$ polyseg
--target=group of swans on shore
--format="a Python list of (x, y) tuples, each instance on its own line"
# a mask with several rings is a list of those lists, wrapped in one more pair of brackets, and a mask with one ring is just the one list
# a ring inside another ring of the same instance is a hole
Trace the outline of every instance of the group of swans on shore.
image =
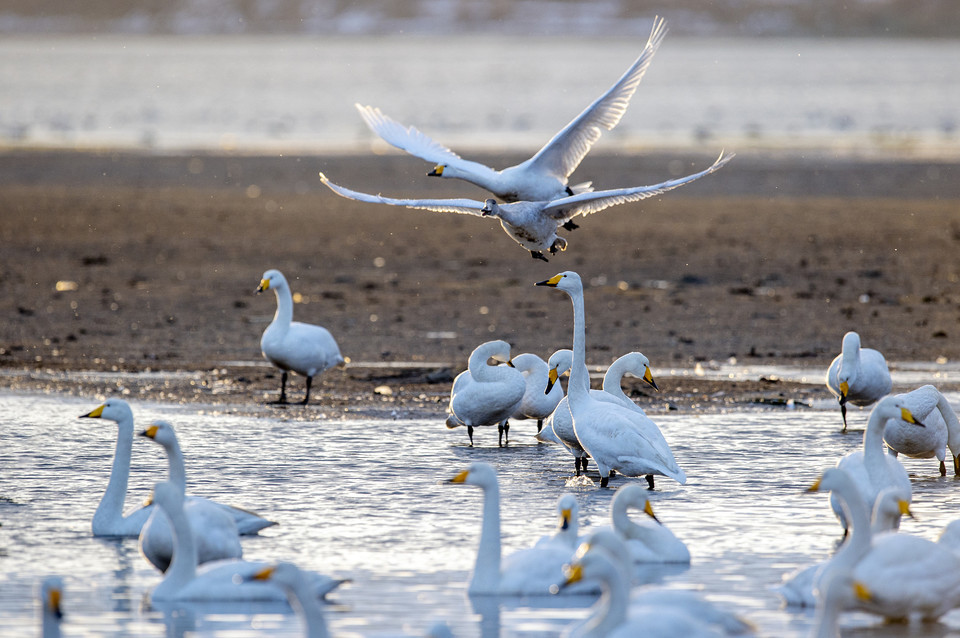
[(593, 102), (532, 157), (518, 165), (498, 171), (477, 162), (467, 161), (412, 126), (407, 127), (391, 119), (376, 108), (357, 104), (356, 108), (370, 129), (389, 144), (436, 165), (428, 176), (465, 180), (489, 192), (506, 203), (501, 204), (491, 197), (483, 201), (468, 199), (396, 199), (354, 191), (334, 183), (320, 172), (321, 181), (340, 196), (354, 200), (442, 212), (467, 214), (498, 219), (504, 231), (535, 258), (547, 261), (544, 252), (554, 254), (567, 248), (567, 240), (557, 234), (559, 229), (572, 230), (577, 228), (574, 219), (623, 203), (639, 201), (677, 188), (718, 170), (734, 156), (721, 155), (710, 167), (697, 173), (653, 185), (594, 191), (590, 183), (568, 186), (569, 177), (605, 130), (611, 130), (618, 124), (666, 33), (665, 20), (656, 19), (643, 51), (617, 82)]
[[(933, 385), (925, 385), (912, 391), (896, 395), (905, 402), (911, 413), (927, 427), (919, 429), (899, 418), (893, 418), (886, 425), (880, 437), (893, 456), (903, 455), (912, 458), (938, 458), (941, 477), (946, 475), (946, 455), (948, 447), (955, 473), (960, 477), (960, 421), (947, 399)], [(862, 347), (859, 334), (851, 331), (844, 335), (840, 354), (831, 362), (826, 375), (826, 386), (839, 400), (843, 422), (843, 433), (847, 430), (847, 403), (862, 407), (873, 404), (891, 393), (892, 381), (886, 361), (880, 351)]]
[[(152, 601), (210, 601), (284, 600), (284, 594), (279, 589), (259, 583), (251, 576), (268, 565), (263, 562), (243, 560), (239, 535), (251, 535), (276, 524), (250, 511), (203, 498), (186, 495), (186, 475), (184, 458), (172, 425), (158, 420), (139, 434), (161, 445), (167, 454), (168, 479), (156, 484), (151, 499), (143, 506), (127, 514), (123, 510), (129, 476), (134, 427), (133, 413), (128, 403), (119, 399), (111, 398), (81, 418), (100, 418), (116, 422), (118, 430), (116, 449), (107, 488), (93, 516), (92, 527), (94, 536), (123, 537), (138, 537), (140, 551), (149, 562), (166, 574), (150, 595)], [(320, 574), (309, 573), (309, 583), (314, 596), (321, 597), (343, 582)]]

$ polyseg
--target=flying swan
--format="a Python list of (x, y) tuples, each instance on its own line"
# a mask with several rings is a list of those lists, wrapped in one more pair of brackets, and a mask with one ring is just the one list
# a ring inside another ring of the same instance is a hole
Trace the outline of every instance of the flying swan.
[(442, 212), (467, 214), (498, 219), (505, 232), (531, 254), (533, 258), (548, 261), (542, 252), (547, 251), (553, 254), (566, 249), (567, 240), (557, 235), (558, 229), (569, 223), (574, 217), (598, 212), (615, 205), (643, 200), (669, 191), (705, 176), (719, 169), (735, 156), (721, 153), (717, 160), (705, 170), (683, 177), (648, 186), (639, 186), (583, 193), (546, 200), (519, 201), (500, 205), (493, 198), (482, 201), (467, 199), (396, 199), (354, 191), (331, 182), (323, 173), (319, 174), (321, 181), (336, 193), (346, 198), (371, 203), (377, 203)]
[[(428, 176), (463, 179), (493, 193), (497, 197), (507, 202), (526, 201), (549, 201), (591, 190), (589, 183), (568, 187), (568, 178), (601, 135), (604, 129), (611, 130), (619, 123), (666, 32), (665, 20), (657, 18), (654, 22), (650, 36), (641, 54), (615, 84), (592, 103), (531, 158), (520, 164), (498, 171), (478, 163), (464, 160), (454, 152), (430, 138), (414, 127), (406, 127), (383, 114), (378, 108), (356, 104), (356, 108), (370, 129), (390, 144), (415, 156), (437, 165)], [(568, 231), (577, 227), (569, 224)]]

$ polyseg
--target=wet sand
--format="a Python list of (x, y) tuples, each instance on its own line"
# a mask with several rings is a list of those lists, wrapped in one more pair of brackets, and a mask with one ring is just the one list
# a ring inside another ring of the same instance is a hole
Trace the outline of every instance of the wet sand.
[[(652, 200), (621, 206), (578, 221), (580, 228), (567, 234), (570, 248), (547, 263), (534, 261), (491, 220), (359, 203), (337, 197), (318, 183), (317, 170), (351, 188), (400, 196), (485, 197), (476, 187), (424, 177), (428, 165), (396, 154), (309, 157), (8, 151), (0, 153), (0, 345), (0, 387), (26, 391), (60, 391), (92, 397), (118, 393), (141, 400), (183, 401), (263, 410), (279, 389), (279, 374), (261, 363), (258, 340), (276, 308), (273, 297), (253, 294), (264, 269), (282, 269), (301, 298), (294, 317), (329, 328), (353, 364), (322, 376), (309, 411), (286, 408), (291, 417), (443, 414), (451, 381), (477, 343), (496, 337), (543, 356), (570, 344), (573, 313), (565, 295), (531, 285), (562, 270), (577, 270), (587, 283), (588, 363), (603, 367), (622, 353), (639, 349), (651, 359), (654, 371), (733, 359), (745, 365), (788, 364), (825, 370), (847, 329), (860, 331), (865, 346), (882, 350), (890, 362), (960, 359), (960, 261), (960, 165), (933, 161), (743, 154), (712, 177)], [(632, 384), (637, 400), (653, 410), (805, 402), (827, 395), (824, 388), (769, 379), (738, 383), (661, 376), (659, 396)], [(634, 156), (591, 154), (574, 177), (602, 187), (654, 182), (705, 167), (711, 156), (657, 153)], [(153, 372), (140, 377), (80, 374), (76, 372)], [(302, 378), (292, 378), (291, 399), (301, 398)], [(514, 160), (478, 157), (500, 165)]]

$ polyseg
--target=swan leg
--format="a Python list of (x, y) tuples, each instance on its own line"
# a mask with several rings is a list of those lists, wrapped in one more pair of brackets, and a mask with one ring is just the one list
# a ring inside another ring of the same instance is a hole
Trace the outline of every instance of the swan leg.
[(281, 391), (279, 399), (268, 403), (275, 404), (287, 404), (286, 393), (286, 386), (288, 373), (285, 371), (283, 371), (281, 377)]
[(942, 476), (946, 476), (946, 470), (945, 461), (941, 460), (939, 465), (940, 475)]
[(648, 489), (650, 490), (654, 490), (654, 477), (652, 474), (648, 474), (645, 478), (646, 478), (648, 485)]
[(537, 424), (537, 433), (539, 434), (541, 432), (543, 424), (543, 419), (538, 419)]
[(533, 259), (537, 259), (541, 260), (545, 262), (549, 262), (549, 260), (539, 251), (530, 251), (530, 253)]
[(473, 439), (473, 433), (474, 429), (472, 425), (468, 425), (467, 428), (468, 435), (471, 448), (474, 444)]
[(587, 471), (588, 463), (588, 457), (583, 455), (580, 459), (581, 466), (581, 470), (584, 475), (586, 475)]
[(504, 445), (509, 443), (508, 437), (509, 433), (509, 425), (508, 421), (505, 421), (498, 426), (498, 446), (503, 447)]
[(847, 429), (847, 422), (846, 415), (847, 411), (846, 406), (846, 401), (842, 399), (840, 401), (841, 412), (843, 421), (843, 426), (842, 433), (846, 433)]
[(571, 231), (576, 229), (580, 227), (571, 220), (569, 220), (562, 225), (562, 228), (568, 231)]
[(955, 475), (960, 476), (960, 456), (954, 456), (953, 461), (955, 473)]
[(575, 476), (581, 476), (580, 459), (579, 457), (575, 457)]
[(307, 405), (309, 399), (312, 382), (312, 376), (308, 376), (306, 379), (306, 393), (304, 398), (301, 405)]
[(600, 487), (604, 488), (608, 487), (609, 477), (610, 476), (601, 476)]

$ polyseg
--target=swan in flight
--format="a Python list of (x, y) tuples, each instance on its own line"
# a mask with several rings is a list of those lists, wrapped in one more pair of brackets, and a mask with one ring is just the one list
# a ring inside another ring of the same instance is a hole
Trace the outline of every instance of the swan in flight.
[[(880, 400), (871, 412), (863, 438), (862, 449), (845, 455), (836, 466), (847, 471), (855, 483), (869, 512), (874, 507), (877, 497), (882, 490), (889, 487), (896, 487), (900, 489), (909, 503), (912, 499), (912, 488), (908, 473), (897, 458), (884, 452), (883, 436), (888, 422), (898, 418), (919, 429), (924, 428), (924, 424), (917, 420), (908, 408), (904, 400), (895, 396), (889, 396)], [(831, 495), (831, 506), (844, 529), (844, 537), (848, 532), (848, 523), (844, 510), (836, 496)]]
[(567, 240), (557, 235), (558, 229), (569, 223), (574, 217), (598, 212), (615, 205), (643, 200), (677, 188), (714, 172), (731, 160), (734, 156), (721, 154), (713, 164), (700, 172), (652, 185), (580, 193), (548, 200), (532, 201), (527, 200), (499, 205), (493, 198), (482, 201), (467, 199), (396, 199), (354, 191), (331, 182), (322, 172), (319, 176), (322, 182), (335, 192), (345, 198), (371, 203), (378, 203), (432, 211), (465, 214), (498, 219), (505, 232), (516, 242), (531, 253), (532, 258), (548, 261), (542, 252), (547, 251), (553, 254), (566, 249)]
[[(451, 429), (462, 425), (467, 427), (468, 436), (472, 447), (474, 426), (498, 425), (499, 443), (502, 447), (509, 437), (509, 418), (519, 409), (526, 390), (526, 382), (523, 376), (510, 362), (510, 344), (500, 340), (482, 343), (473, 350), (468, 361), (468, 368), (456, 377), (452, 386), (449, 407), (450, 415), (446, 421), (446, 426)], [(508, 364), (491, 366), (487, 363), (489, 359)]]
[(262, 355), (271, 363), (282, 371), (280, 396), (276, 403), (283, 404), (287, 402), (286, 387), (288, 372), (292, 371), (306, 377), (306, 391), (302, 404), (308, 404), (313, 377), (328, 369), (346, 365), (336, 342), (328, 330), (320, 326), (293, 321), (293, 300), (288, 282), (280, 271), (273, 269), (263, 273), (257, 294), (273, 289), (277, 300), (277, 309), (273, 320), (263, 333), (261, 340)]
[[(197, 543), (198, 562), (203, 563), (228, 558), (240, 558), (242, 553), (237, 522), (223, 507), (212, 501), (197, 498), (185, 500), (184, 509)], [(162, 572), (167, 571), (173, 555), (173, 540), (167, 518), (155, 508), (142, 528), (139, 538), (139, 548), (141, 553), (151, 564)], [(139, 434), (163, 446), (168, 458), (170, 481), (177, 486), (186, 486), (185, 467), (182, 452), (173, 428), (168, 422), (158, 421)]]
[(596, 463), (600, 472), (601, 487), (607, 487), (610, 471), (615, 470), (625, 476), (634, 477), (657, 474), (669, 477), (682, 484), (686, 483), (686, 477), (667, 448), (665, 453), (650, 437), (645, 424), (646, 416), (620, 404), (597, 400), (589, 392), (589, 374), (585, 360), (585, 318), (582, 283), (579, 274), (567, 270), (535, 285), (556, 288), (566, 293), (572, 301), (574, 312), (573, 358), (567, 396), (577, 439)]
[(46, 638), (57, 638), (61, 637), (60, 623), (63, 616), (61, 605), (64, 587), (62, 578), (58, 576), (48, 576), (42, 582), (37, 592), (41, 608), (41, 637)]
[(531, 158), (520, 164), (498, 171), (476, 162), (467, 161), (413, 127), (405, 127), (385, 115), (377, 108), (356, 104), (356, 108), (370, 129), (390, 144), (415, 156), (437, 165), (428, 176), (462, 179), (493, 193), (497, 197), (506, 202), (527, 201), (550, 201), (591, 190), (589, 183), (568, 187), (568, 178), (601, 135), (604, 129), (611, 130), (619, 123), (667, 31), (664, 19), (656, 18), (650, 36), (640, 55), (618, 81), (592, 103)]
[[(155, 485), (152, 500), (167, 516), (172, 528), (174, 549), (172, 562), (163, 579), (150, 594), (151, 601), (277, 601), (286, 599), (284, 592), (271, 585), (255, 580), (251, 576), (269, 566), (265, 562), (230, 559), (211, 562), (198, 567), (197, 560), (197, 546), (184, 510), (184, 501), (181, 490), (171, 482), (160, 482)], [(314, 597), (320, 598), (340, 585), (344, 581), (316, 573), (308, 573), (308, 589)]]
[[(468, 587), (469, 595), (550, 595), (552, 587), (563, 579), (562, 567), (573, 558), (574, 548), (567, 543), (557, 542), (546, 542), (513, 553), (501, 561), (500, 496), (498, 481), (494, 468), (487, 463), (477, 462), (447, 481), (456, 485), (473, 485), (483, 490), (483, 502), (481, 535), (474, 568)], [(600, 591), (594, 585), (588, 584), (566, 591), (572, 594), (582, 594)]]
[(573, 583), (596, 582), (602, 587), (602, 594), (586, 620), (576, 622), (561, 634), (568, 638), (675, 638), (681, 636), (685, 638), (720, 638), (733, 635), (744, 635), (753, 631), (750, 624), (716, 607), (692, 592), (666, 590), (655, 588), (644, 590), (631, 600), (629, 577), (624, 566), (616, 561), (616, 557), (601, 546), (594, 546), (589, 540), (577, 551), (577, 558), (566, 568), (566, 577), (556, 590), (562, 592)]
[(564, 392), (560, 386), (550, 384), (548, 364), (537, 355), (532, 353), (523, 353), (513, 358), (512, 362), (515, 368), (523, 375), (526, 385), (526, 390), (518, 410), (512, 415), (514, 419), (537, 419), (537, 433), (542, 430), (544, 419), (550, 416), (564, 396)]
[(878, 350), (862, 348), (859, 334), (852, 331), (845, 334), (842, 341), (841, 354), (834, 358), (829, 367), (826, 376), (826, 384), (829, 391), (837, 397), (840, 403), (843, 422), (843, 433), (847, 430), (846, 407), (847, 402), (862, 407), (872, 404), (891, 392), (892, 382), (885, 358)]
[(329, 636), (322, 607), (310, 585), (309, 573), (302, 570), (296, 565), (286, 562), (281, 562), (269, 565), (249, 576), (250, 581), (259, 581), (275, 585), (284, 591), (291, 606), (303, 624), (305, 638), (325, 638)]
[(936, 457), (939, 461), (940, 476), (946, 476), (946, 448), (949, 446), (956, 476), (960, 476), (960, 421), (947, 399), (933, 385), (925, 385), (910, 392), (897, 395), (904, 401), (914, 416), (924, 424), (925, 428), (917, 428), (899, 419), (891, 419), (887, 424), (884, 434), (884, 440), (893, 456), (900, 454), (913, 458), (927, 458)]

